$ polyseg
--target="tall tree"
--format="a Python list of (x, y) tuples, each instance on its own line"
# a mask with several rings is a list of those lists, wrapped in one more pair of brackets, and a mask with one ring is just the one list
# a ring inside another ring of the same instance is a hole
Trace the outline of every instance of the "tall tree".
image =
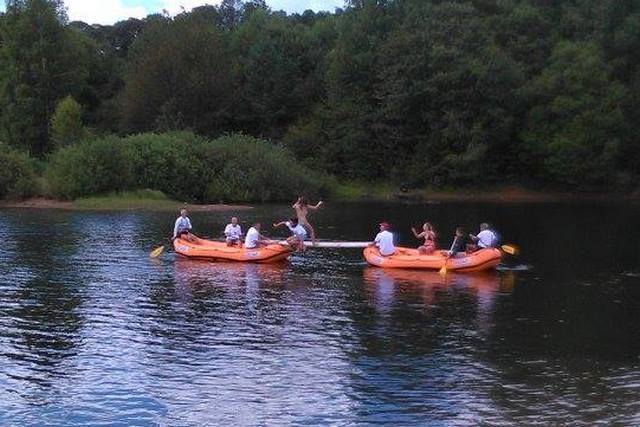
[(189, 128), (204, 134), (215, 135), (228, 128), (231, 101), (233, 96), (232, 89), (231, 61), (224, 35), (219, 28), (204, 20), (190, 14), (182, 14), (172, 19), (152, 22), (133, 45), (125, 81), (126, 85), (123, 96), (123, 129), (128, 132)]
[(82, 66), (83, 53), (71, 39), (66, 26), (67, 19), (62, 2), (50, 0), (13, 0), (8, 3), (1, 30), (3, 43), (0, 47), (0, 129), (1, 137), (11, 144), (24, 147), (34, 155), (41, 156), (50, 150), (49, 137), (49, 121), (57, 100), (68, 94), (73, 94), (86, 78), (86, 71)]

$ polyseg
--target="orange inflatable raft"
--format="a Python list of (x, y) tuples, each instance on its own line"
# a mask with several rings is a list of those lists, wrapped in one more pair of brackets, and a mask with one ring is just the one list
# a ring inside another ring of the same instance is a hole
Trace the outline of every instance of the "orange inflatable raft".
[(433, 254), (427, 255), (420, 254), (417, 249), (413, 249), (397, 247), (395, 254), (387, 257), (382, 257), (377, 247), (368, 247), (364, 249), (364, 257), (369, 264), (379, 267), (386, 268), (422, 269), (437, 270), (441, 269), (445, 262), (448, 271), (467, 272), (482, 271), (496, 267), (500, 263), (501, 257), (501, 251), (495, 248), (483, 249), (471, 254), (461, 253), (450, 259), (446, 258), (446, 251), (435, 251)]
[(225, 242), (210, 241), (198, 238), (192, 235), (192, 241), (180, 238), (175, 239), (173, 243), (175, 252), (181, 255), (192, 258), (206, 259), (214, 261), (230, 261), (260, 263), (272, 263), (284, 260), (291, 254), (292, 248), (286, 245), (274, 244), (254, 249), (247, 249), (243, 247), (236, 246), (228, 247)]

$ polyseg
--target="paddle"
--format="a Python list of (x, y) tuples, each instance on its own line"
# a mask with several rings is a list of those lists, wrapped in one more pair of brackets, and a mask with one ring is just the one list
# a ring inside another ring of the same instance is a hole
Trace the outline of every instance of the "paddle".
[(150, 252), (150, 257), (152, 258), (156, 258), (160, 256), (164, 250), (165, 246), (163, 245), (160, 246), (154, 249)]
[[(152, 258), (156, 258), (160, 256), (163, 252), (165, 248), (165, 246), (164, 245), (160, 245), (152, 250), (149, 255), (151, 259)], [(175, 239), (171, 238), (169, 240), (170, 242), (174, 242), (172, 241)]]
[(447, 264), (448, 258), (446, 258), (444, 263), (440, 270), (439, 269), (439, 274), (442, 276), (446, 276), (447, 272)]
[(519, 253), (519, 249), (514, 245), (506, 245), (506, 244), (501, 246), (502, 251), (508, 254), (515, 256)]
[(447, 273), (447, 263), (448, 259), (452, 256), (454, 249), (459, 238), (460, 237), (456, 235), (454, 238), (452, 245), (448, 253), (448, 255), (443, 265), (439, 271), (440, 276), (445, 276)]

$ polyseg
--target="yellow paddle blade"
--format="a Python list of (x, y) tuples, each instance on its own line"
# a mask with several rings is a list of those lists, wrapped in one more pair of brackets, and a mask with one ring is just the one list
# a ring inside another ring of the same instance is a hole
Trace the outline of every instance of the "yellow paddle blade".
[(164, 246), (160, 246), (151, 251), (150, 256), (152, 258), (157, 258), (163, 252), (164, 248)]
[(445, 262), (439, 271), (439, 273), (441, 276), (445, 276), (447, 274), (446, 261)]
[(512, 245), (502, 245), (501, 248), (505, 253), (512, 255), (517, 255), (519, 251), (517, 247)]

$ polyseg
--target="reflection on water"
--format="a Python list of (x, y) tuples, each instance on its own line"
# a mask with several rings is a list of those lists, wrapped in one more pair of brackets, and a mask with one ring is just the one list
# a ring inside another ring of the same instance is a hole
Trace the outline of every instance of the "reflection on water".
[[(169, 232), (174, 215), (139, 213), (87, 213), (0, 210), (0, 424), (246, 425), (317, 424), (471, 425), (486, 424), (638, 424), (640, 411), (640, 298), (639, 265), (633, 232), (607, 223), (593, 233), (606, 233), (622, 247), (611, 247), (610, 257), (596, 257), (585, 243), (583, 230), (605, 216), (626, 221), (616, 206), (585, 210), (583, 206), (402, 206), (381, 204), (328, 209), (315, 215), (319, 232), (325, 238), (366, 240), (381, 216), (401, 225), (426, 216), (445, 230), (452, 216), (472, 224), (489, 216), (522, 247), (523, 258), (507, 260), (500, 271), (470, 275), (367, 268), (359, 250), (309, 250), (277, 265), (214, 263), (179, 258), (169, 252), (157, 260), (149, 260), (147, 251)], [(195, 214), (191, 218), (203, 235), (213, 235), (225, 225), (227, 214)], [(242, 213), (241, 221), (282, 217), (290, 211), (287, 206), (268, 206)], [(550, 230), (550, 234), (528, 236), (531, 227)]]

